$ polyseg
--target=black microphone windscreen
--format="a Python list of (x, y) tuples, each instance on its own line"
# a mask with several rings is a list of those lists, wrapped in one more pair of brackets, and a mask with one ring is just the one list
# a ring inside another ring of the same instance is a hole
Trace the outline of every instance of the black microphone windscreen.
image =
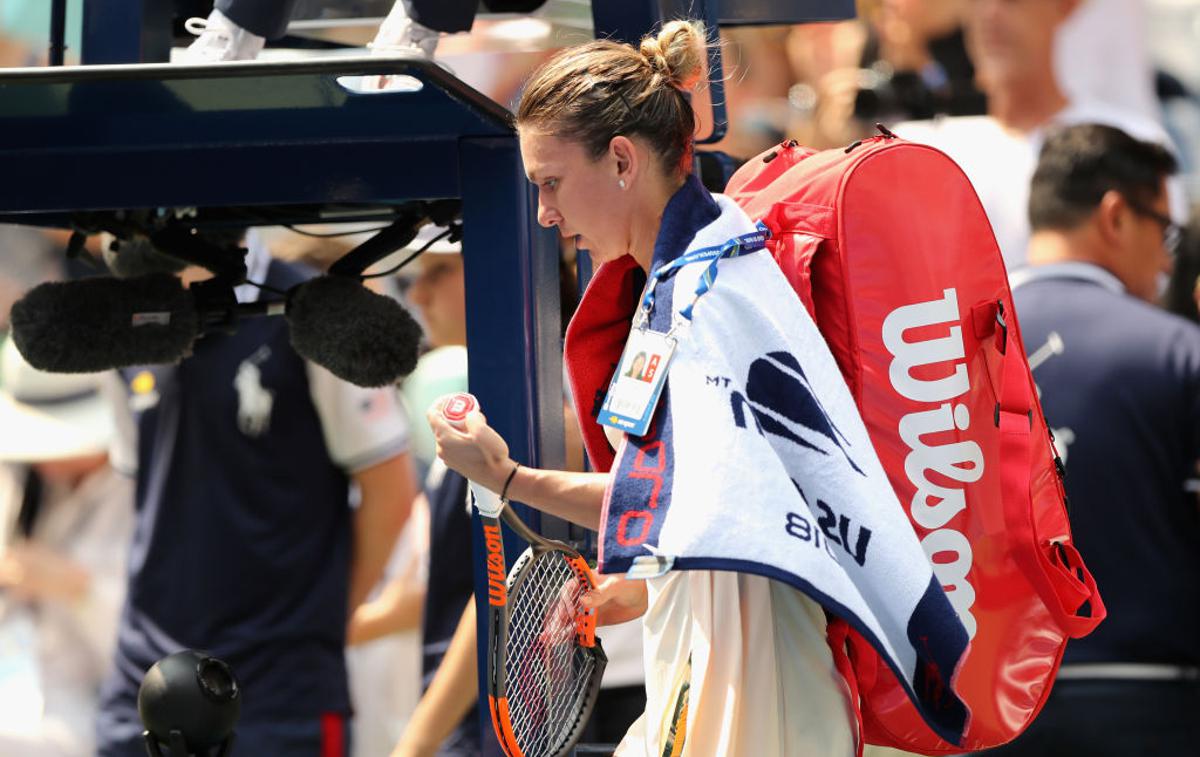
[(198, 332), (198, 317), (192, 296), (175, 276), (163, 273), (128, 279), (96, 277), (74, 281), (45, 283), (34, 288), (13, 305), (10, 320), (13, 340), (19, 351), (33, 367), (50, 372), (69, 373), (93, 372), (128, 366), (176, 362), (189, 352)]
[(372, 292), (354, 278), (339, 276), (321, 276), (299, 285), (290, 295), (287, 310), (292, 345), (301, 356), (327, 369), (341, 379), (362, 387), (378, 387), (393, 383), (411, 372), (416, 365), (422, 332), (420, 327), (400, 303), (389, 297)]

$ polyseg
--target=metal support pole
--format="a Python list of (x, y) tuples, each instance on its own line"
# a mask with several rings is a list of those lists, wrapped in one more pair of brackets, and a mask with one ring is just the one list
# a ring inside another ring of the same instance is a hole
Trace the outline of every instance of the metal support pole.
[(63, 66), (66, 47), (65, 36), (66, 30), (67, 0), (52, 0), (51, 7), (50, 32), (49, 65), (54, 66)]

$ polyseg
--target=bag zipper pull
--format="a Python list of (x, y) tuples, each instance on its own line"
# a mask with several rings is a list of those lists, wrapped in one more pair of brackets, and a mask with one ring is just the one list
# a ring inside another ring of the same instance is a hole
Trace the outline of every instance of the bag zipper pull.
[(861, 145), (868, 142), (873, 142), (879, 139), (883, 139), (888, 140), (897, 138), (898, 136), (881, 123), (876, 123), (875, 127), (880, 132), (879, 136), (870, 137), (858, 140), (854, 142), (845, 148), (844, 152), (848, 154)]
[(765, 163), (768, 163), (774, 160), (779, 154), (782, 149), (792, 149), (799, 146), (798, 140), (790, 139), (781, 143), (780, 148), (773, 151), (764, 156), (761, 160)]

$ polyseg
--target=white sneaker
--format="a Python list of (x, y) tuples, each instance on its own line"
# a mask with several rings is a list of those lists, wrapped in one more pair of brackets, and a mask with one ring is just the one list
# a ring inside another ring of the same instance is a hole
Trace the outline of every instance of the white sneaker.
[[(388, 56), (418, 58), (433, 60), (440, 33), (414, 21), (409, 17), (404, 0), (395, 0), (392, 10), (381, 25), (374, 40), (368, 46), (373, 56)], [(362, 77), (355, 87), (360, 91), (415, 91), (421, 88), (420, 82), (408, 76), (378, 75)]]
[(414, 21), (409, 17), (404, 0), (396, 0), (391, 11), (380, 27), (374, 40), (368, 46), (374, 55), (413, 55), (432, 60), (438, 43), (439, 33)]
[(214, 9), (207, 19), (191, 18), (185, 22), (186, 31), (199, 36), (183, 53), (179, 59), (181, 63), (198, 64), (239, 60), (254, 60), (265, 45), (265, 38), (254, 34), (240, 27), (221, 12)]

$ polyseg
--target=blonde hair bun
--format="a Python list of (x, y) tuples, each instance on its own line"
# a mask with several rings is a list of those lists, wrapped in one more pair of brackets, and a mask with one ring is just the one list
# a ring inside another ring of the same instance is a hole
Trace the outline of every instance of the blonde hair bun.
[(707, 60), (706, 52), (707, 42), (704, 26), (698, 21), (677, 20), (666, 23), (656, 36), (647, 36), (641, 40), (640, 52), (657, 74), (661, 74), (669, 85), (689, 93), (695, 89), (705, 71)]

